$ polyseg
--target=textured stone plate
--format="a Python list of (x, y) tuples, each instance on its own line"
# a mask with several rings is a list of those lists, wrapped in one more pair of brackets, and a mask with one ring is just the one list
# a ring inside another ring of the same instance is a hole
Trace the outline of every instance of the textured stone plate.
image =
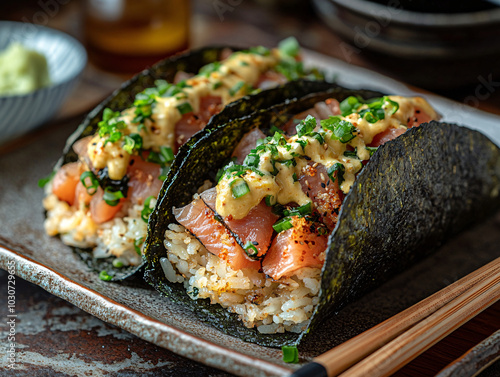
[[(178, 306), (171, 304), (139, 280), (120, 284), (103, 282), (67, 247), (62, 244), (59, 239), (46, 236), (43, 230), (42, 190), (37, 187), (37, 181), (48, 173), (59, 156), (66, 139), (76, 126), (71, 124), (59, 129), (7, 154), (0, 155), (0, 268), (7, 269), (7, 262), (14, 261), (17, 275), (68, 301), (105, 321), (116, 325), (146, 340), (203, 363), (245, 376), (283, 376), (298, 366), (284, 364), (281, 360), (281, 351), (254, 345), (222, 334), (210, 326), (200, 323), (193, 314)], [(500, 233), (500, 214), (456, 238), (433, 255), (346, 308), (326, 323), (322, 330), (301, 346), (301, 361), (304, 362), (389, 317), (493, 259), (499, 255)], [(454, 115), (446, 119), (458, 121), (469, 118), (475, 113), (461, 112), (460, 106), (438, 98), (440, 112)], [(390, 80), (384, 82), (378, 75), (372, 75), (372, 87), (379, 89), (386, 85), (385, 91), (407, 94), (408, 89)], [(349, 76), (361, 80), (366, 72), (345, 69), (342, 85), (362, 86)], [(496, 117), (479, 113), (480, 117), (475, 119), (474, 126), (479, 128), (500, 120)], [(472, 357), (476, 372), (484, 366), (477, 362), (480, 357)], [(485, 130), (499, 144), (495, 128)], [(492, 343), (485, 342), (480, 350), (488, 350)], [(456, 106), (460, 111), (454, 111), (452, 106)], [(329, 60), (331, 65), (339, 63)], [(467, 358), (460, 360), (467, 363)]]

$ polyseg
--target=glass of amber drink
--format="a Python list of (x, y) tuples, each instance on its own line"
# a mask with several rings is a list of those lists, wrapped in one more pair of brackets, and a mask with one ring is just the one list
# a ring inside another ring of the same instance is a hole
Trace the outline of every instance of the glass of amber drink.
[(135, 73), (168, 56), (188, 48), (189, 40), (190, 2), (186, 0), (86, 0), (84, 14), (84, 35), (90, 59), (93, 63), (102, 68), (109, 71), (125, 73)]

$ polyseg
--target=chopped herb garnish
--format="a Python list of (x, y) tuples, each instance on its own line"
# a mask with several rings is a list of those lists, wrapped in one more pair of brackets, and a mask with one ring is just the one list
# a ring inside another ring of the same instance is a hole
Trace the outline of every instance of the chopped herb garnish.
[(297, 174), (294, 172), (292, 176), (294, 182), (297, 182), (298, 180)]
[(99, 274), (99, 278), (104, 281), (108, 281), (112, 280), (113, 276), (108, 274), (106, 270), (102, 270)]
[(203, 75), (204, 76), (209, 77), (212, 72), (215, 72), (219, 70), (222, 64), (218, 61), (215, 61), (204, 66), (199, 70), (199, 74)]
[(193, 110), (190, 103), (189, 102), (185, 102), (183, 103), (176, 106), (176, 107), (182, 116), (183, 115), (192, 112)]
[(336, 139), (343, 143), (347, 143), (355, 137), (354, 133), (357, 131), (353, 124), (347, 121), (343, 120), (338, 116), (331, 116), (327, 119), (321, 120), (320, 123), (323, 129), (332, 131), (332, 139)]
[(265, 198), (265, 204), (270, 207), (274, 206), (276, 203), (276, 197), (272, 195), (267, 195)]
[(316, 132), (312, 132), (310, 136), (311, 136), (315, 139), (321, 144), (325, 144), (323, 143), (325, 142), (323, 137), (320, 133)]
[(149, 217), (152, 212), (154, 208), (151, 208), (150, 203), (151, 205), (151, 200), (155, 199), (157, 197), (153, 196), (149, 196), (146, 200), (145, 199), (144, 206), (141, 212), (141, 217), (143, 221), (147, 223), (149, 219)]
[(215, 90), (222, 86), (222, 82), (220, 81), (218, 81), (214, 83), (213, 82), (212, 89)]
[(258, 250), (252, 242), (253, 241), (248, 241), (244, 246), (245, 253), (250, 257), (254, 257), (253, 258), (257, 257), (258, 253)]
[(378, 147), (368, 147), (367, 145), (366, 149), (369, 151), (371, 157), (378, 149)]
[(111, 206), (115, 206), (119, 204), (120, 200), (121, 199), (125, 197), (121, 191), (114, 191), (108, 187), (106, 189), (105, 187), (103, 198), (106, 203)]
[(96, 177), (93, 172), (89, 171), (86, 171), (82, 173), (80, 177), (80, 181), (84, 187), (87, 191), (87, 194), (92, 196), (96, 193), (99, 186), (99, 183)]
[(119, 130), (126, 128), (125, 122), (117, 120), (120, 115), (120, 112), (113, 112), (110, 108), (105, 108), (103, 112), (103, 120), (98, 123), (99, 131), (98, 130), (99, 137), (103, 138), (107, 136), (105, 143), (105, 145), (109, 142), (115, 142), (121, 139), (123, 133)]
[(246, 83), (243, 81), (239, 81), (239, 82), (235, 84), (232, 88), (229, 89), (229, 93), (231, 96), (235, 96), (240, 90), (246, 86)]
[(266, 56), (270, 55), (270, 51), (268, 48), (261, 46), (255, 46), (257, 47), (252, 47), (249, 49), (241, 52), (251, 53), (259, 55)]
[(55, 174), (55, 171), (52, 171), (47, 177), (43, 178), (41, 178), (38, 182), (38, 187), (42, 188), (45, 187), (46, 184), (51, 181)]
[(308, 215), (312, 213), (312, 202), (308, 202), (307, 204), (297, 207), (289, 209), (285, 209), (282, 213), (286, 216), (298, 216), (302, 217)]
[(313, 116), (309, 115), (307, 117), (298, 124), (296, 128), (297, 130), (297, 135), (300, 137), (310, 135), (316, 127), (317, 123), (316, 124), (316, 120)]
[(298, 363), (299, 359), (299, 355), (297, 347), (293, 346), (282, 346), (283, 360), (284, 362), (289, 363)]
[(129, 135), (125, 135), (123, 148), (127, 153), (132, 154), (136, 151), (140, 151), (141, 150), (143, 145), (143, 141), (142, 137), (138, 134), (137, 133), (133, 133)]
[(141, 255), (141, 247), (144, 240), (144, 237), (139, 237), (141, 238), (136, 238), (134, 241), (134, 248), (138, 255)]
[[(338, 178), (338, 184), (339, 186), (343, 183), (344, 179), (345, 168), (343, 164), (339, 163), (336, 163), (328, 168), (327, 171), (328, 175), (332, 181), (333, 182), (335, 182), (335, 179)], [(337, 173), (335, 177), (335, 172)]]
[(356, 149), (352, 151), (347, 151), (349, 150), (344, 151), (344, 156), (349, 157), (351, 157), (356, 158), (357, 156), (357, 147)]
[(237, 199), (249, 193), (250, 191), (249, 187), (245, 180), (242, 178), (237, 178), (232, 181), (231, 181), (229, 185), (231, 189), (233, 197)]
[(285, 231), (293, 227), (290, 217), (286, 217), (284, 218), (279, 220), (273, 225), (273, 229), (278, 233)]
[(260, 162), (260, 158), (258, 154), (252, 153), (251, 153), (246, 156), (244, 162), (242, 163), (246, 166), (249, 166), (258, 167)]
[(342, 101), (339, 106), (341, 111), (342, 116), (346, 116), (356, 111), (364, 103), (360, 97), (350, 96)]
[(167, 163), (173, 161), (174, 157), (174, 155), (173, 151), (171, 147), (161, 146), (160, 149), (160, 156), (162, 163)]
[(118, 268), (120, 268), (124, 266), (124, 264), (121, 260), (117, 259), (114, 259), (112, 263), (113, 267)]
[(296, 39), (293, 37), (288, 37), (280, 42), (278, 45), (279, 51), (283, 54), (294, 58), (298, 56), (300, 50), (300, 46)]

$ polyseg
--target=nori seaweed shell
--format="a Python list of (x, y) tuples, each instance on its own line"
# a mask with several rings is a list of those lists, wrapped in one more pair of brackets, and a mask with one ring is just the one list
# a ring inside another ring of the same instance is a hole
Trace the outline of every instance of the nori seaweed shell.
[[(63, 151), (63, 155), (54, 167), (55, 170), (68, 163), (77, 161), (78, 157), (72, 148), (73, 144), (80, 139), (93, 134), (97, 131), (99, 122), (105, 108), (110, 108), (114, 111), (119, 111), (131, 107), (137, 94), (149, 87), (153, 87), (155, 81), (161, 79), (172, 82), (178, 71), (197, 73), (201, 67), (214, 61), (218, 60), (223, 50), (229, 48), (235, 51), (240, 49), (224, 46), (217, 46), (198, 49), (166, 59), (141, 72), (125, 83), (87, 115), (77, 129), (68, 139)], [(226, 106), (223, 111), (213, 117), (209, 123), (223, 124), (236, 117), (245, 116), (256, 110), (268, 108), (289, 98), (301, 97), (312, 92), (323, 91), (333, 86), (330, 82), (299, 80), (251, 96), (247, 96)], [(102, 259), (93, 258), (91, 250), (74, 247), (75, 251), (91, 269), (97, 272), (105, 270), (114, 273), (112, 281), (117, 281), (125, 279), (139, 271), (142, 266), (131, 266), (118, 269), (113, 266), (110, 258)]]
[(182, 285), (169, 283), (165, 277), (159, 261), (166, 254), (163, 244), (163, 236), (168, 224), (175, 221), (170, 209), (190, 203), (192, 195), (205, 179), (209, 178), (209, 170), (214, 171), (221, 167), (245, 132), (256, 126), (266, 126), (273, 122), (279, 122), (289, 114), (299, 113), (315, 102), (331, 96), (340, 100), (349, 95), (360, 95), (367, 98), (367, 94), (338, 88), (330, 92), (276, 106), (271, 111), (255, 113), (251, 116), (211, 128), (197, 135), (180, 151), (182, 158), (178, 158), (160, 194), (160, 199), (150, 221), (150, 230), (146, 244), (145, 254), (148, 261), (145, 273), (146, 280), (172, 301), (186, 306), (199, 315), (200, 319), (230, 335), (266, 346), (280, 346), (286, 344), (298, 344), (302, 338), (316, 328), (321, 321), (342, 307), (436, 249), (454, 234), (482, 220), (500, 207), (500, 149), (481, 133), (457, 125), (433, 122), (412, 129), (396, 139), (381, 146), (358, 176), (342, 207), (337, 225), (330, 237), (325, 264), (323, 268), (320, 299), (308, 329), (300, 335), (291, 333), (268, 335), (244, 327), (235, 314), (230, 313), (218, 305), (211, 305), (207, 299), (194, 301), (187, 296)]

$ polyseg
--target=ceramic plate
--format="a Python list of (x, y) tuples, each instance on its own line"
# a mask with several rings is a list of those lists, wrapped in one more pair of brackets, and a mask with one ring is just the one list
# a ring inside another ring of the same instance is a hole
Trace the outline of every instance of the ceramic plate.
[[(122, 284), (103, 282), (67, 247), (57, 238), (48, 237), (43, 230), (43, 190), (37, 187), (37, 181), (48, 174), (61, 153), (65, 140), (73, 130), (60, 128), (52, 133), (8, 154), (0, 155), (0, 267), (7, 270), (7, 263), (14, 261), (17, 275), (72, 303), (87, 312), (153, 343), (200, 362), (243, 376), (285, 376), (300, 365), (285, 364), (281, 360), (281, 350), (257, 346), (223, 334), (208, 325), (201, 323), (193, 313), (171, 303), (146, 285), (139, 279)], [(306, 361), (404, 309), (497, 257), (500, 240), (500, 214), (457, 237), (436, 253), (344, 309), (328, 321), (321, 331), (301, 345), (301, 363)], [(377, 89), (397, 94), (412, 94), (411, 90), (402, 84), (378, 75), (317, 54), (307, 53), (309, 63), (320, 65), (337, 74), (342, 85)], [(479, 128), (499, 144), (500, 132), (494, 126), (500, 118), (430, 95), (429, 100), (443, 115), (445, 119)]]

